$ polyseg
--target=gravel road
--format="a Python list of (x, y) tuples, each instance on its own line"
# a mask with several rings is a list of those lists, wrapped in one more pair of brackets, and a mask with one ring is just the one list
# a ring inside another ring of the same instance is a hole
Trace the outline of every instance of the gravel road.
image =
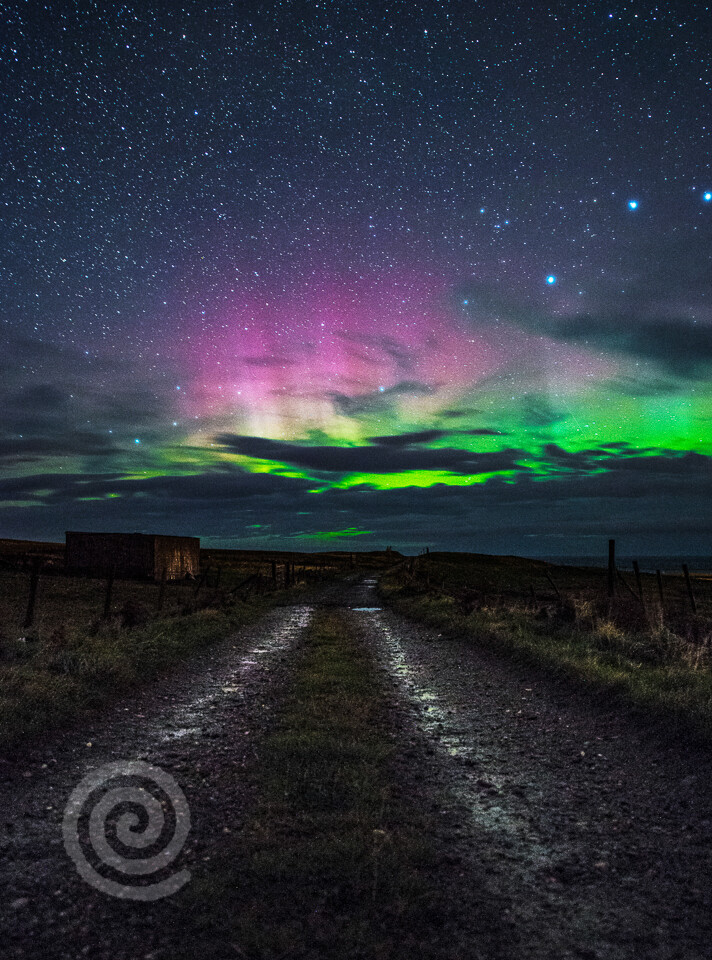
[(597, 704), (594, 696), (480, 650), (472, 642), (443, 638), (384, 609), (358, 612), (363, 636), (375, 645), (383, 667), (395, 681), (398, 698), (408, 716), (417, 744), (432, 752), (429, 771), (444, 796), (442, 838), (466, 896), (468, 870), (476, 872), (480, 886), (463, 906), (463, 918), (499, 903), (502, 911), (500, 953), (519, 958), (586, 958), (666, 960), (712, 957), (712, 758), (709, 752), (661, 737), (635, 717)]
[[(0, 877), (0, 928), (4, 933), (0, 956), (41, 958), (92, 957), (136, 958), (161, 956), (162, 932), (171, 919), (169, 899), (156, 905), (113, 899), (82, 881), (64, 849), (62, 826), (64, 808), (73, 789), (86, 775), (108, 763), (143, 760), (171, 774), (188, 799), (193, 830), (169, 873), (206, 868), (212, 847), (219, 846), (223, 831), (239, 829), (250, 785), (239, 777), (240, 768), (249, 766), (282, 690), (292, 652), (312, 614), (309, 603), (277, 608), (257, 623), (192, 659), (188, 665), (115, 705), (93, 723), (52, 736), (20, 755), (0, 763), (0, 850), (4, 862)], [(214, 795), (210, 783), (228, 766), (237, 773), (231, 793)]]
[(373, 648), (392, 692), (390, 714), (397, 743), (400, 785), (436, 814), (433, 840), (441, 857), (437, 882), (450, 889), (455, 906), (442, 935), (450, 938), (452, 957), (685, 960), (712, 957), (712, 759), (708, 752), (656, 736), (638, 720), (597, 704), (594, 697), (477, 649), (473, 643), (444, 638), (379, 607), (373, 580), (326, 586), (294, 605), (274, 609), (260, 622), (200, 654), (178, 671), (114, 706), (91, 725), (52, 734), (20, 755), (0, 760), (0, 922), (3, 956), (41, 958), (79, 957), (160, 958), (170, 956), (171, 897), (156, 904), (110, 898), (80, 879), (64, 848), (61, 823), (68, 798), (82, 778), (108, 762), (144, 760), (172, 775), (189, 800), (192, 828), (182, 853), (158, 875), (206, 871), (226, 832), (239, 830), (250, 801), (249, 769), (259, 762), (259, 742), (279, 705), (302, 634), (317, 606), (343, 606), (355, 633)]

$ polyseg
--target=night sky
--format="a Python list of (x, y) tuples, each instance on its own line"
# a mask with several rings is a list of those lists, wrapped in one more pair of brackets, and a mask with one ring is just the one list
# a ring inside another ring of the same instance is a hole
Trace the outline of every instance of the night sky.
[(237, 0), (212, 4), (50, 2), (2, 3), (2, 255), (0, 259), (0, 536), (61, 540), (66, 529), (183, 533), (213, 546), (295, 549), (437, 548), (540, 556), (603, 554), (609, 535), (628, 553), (712, 553), (712, 12), (706, 3), (565, 3)]

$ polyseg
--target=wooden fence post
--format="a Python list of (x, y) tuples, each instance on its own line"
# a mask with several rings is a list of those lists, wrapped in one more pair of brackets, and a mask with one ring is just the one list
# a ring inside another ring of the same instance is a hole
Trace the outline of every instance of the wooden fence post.
[(647, 610), (644, 597), (640, 572), (639, 565), (637, 561), (633, 559), (632, 563), (634, 571), (638, 593), (640, 601), (645, 616), (647, 619)]
[(616, 589), (615, 566), (615, 539), (609, 539), (608, 558), (608, 581), (607, 586), (609, 599), (615, 597)]
[(111, 566), (108, 571), (107, 576), (105, 594), (104, 605), (102, 619), (107, 620), (110, 618), (111, 612), (111, 604), (114, 578), (115, 574), (115, 567)]
[(163, 607), (165, 595), (167, 576), (167, 571), (165, 565), (162, 569), (161, 577), (156, 608), (157, 612), (161, 612)]
[(33, 558), (30, 576), (30, 582), (28, 602), (24, 624), (24, 628), (30, 628), (34, 621), (34, 616), (37, 590), (41, 565), (40, 558)]
[(562, 603), (562, 598), (560, 593), (556, 585), (551, 577), (547, 571), (545, 571), (545, 576), (553, 588), (555, 592), (558, 599), (559, 603)]
[(664, 599), (663, 582), (661, 572), (659, 569), (656, 569), (656, 575), (658, 588), (659, 598), (661, 610), (661, 614), (664, 615)]
[(684, 575), (688, 594), (693, 614), (697, 614), (697, 609), (691, 581), (687, 564), (682, 564), (682, 568)]
[(201, 589), (206, 581), (210, 571), (209, 567), (206, 572), (201, 575), (198, 580), (196, 587), (194, 591), (194, 597), (197, 597)]

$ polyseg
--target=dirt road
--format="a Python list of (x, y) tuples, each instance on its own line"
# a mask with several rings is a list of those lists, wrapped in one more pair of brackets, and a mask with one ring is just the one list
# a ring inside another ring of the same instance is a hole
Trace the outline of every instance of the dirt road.
[(448, 820), (447, 842), (454, 863), (465, 872), (468, 864), (485, 867), (487, 891), (479, 891), (468, 908), (476, 913), (488, 896), (507, 904), (503, 918), (503, 944), (509, 936), (514, 957), (666, 958), (712, 957), (712, 764), (709, 753), (662, 740), (634, 718), (597, 705), (593, 696), (500, 660), (467, 641), (445, 640), (382, 609), (359, 613), (363, 637), (375, 645), (384, 668), (395, 678), (397, 692), (413, 726), (434, 752), (434, 773), (446, 799), (443, 812)]
[[(447, 885), (456, 908), (443, 931), (453, 957), (685, 959), (712, 957), (712, 761), (705, 751), (667, 744), (637, 721), (597, 706), (593, 698), (477, 650), (474, 643), (445, 639), (379, 608), (374, 581), (352, 581), (324, 588), (299, 604), (275, 609), (266, 619), (191, 661), (184, 669), (112, 708), (89, 729), (65, 731), (0, 764), (0, 919), (4, 954), (10, 957), (169, 957), (172, 898), (154, 904), (115, 899), (83, 882), (65, 851), (61, 824), (68, 797), (85, 775), (109, 762), (144, 760), (172, 775), (189, 801), (192, 826), (187, 842), (167, 872), (206, 871), (226, 832), (239, 830), (250, 801), (250, 769), (259, 763), (259, 740), (279, 707), (294, 652), (316, 606), (331, 605), (346, 609), (353, 630), (373, 651), (393, 690), (390, 714), (399, 747), (397, 763), (402, 787), (438, 814), (433, 839), (440, 852), (442, 871), (433, 881)], [(224, 790), (226, 766), (236, 773), (229, 794)], [(477, 939), (484, 923), (490, 933), (486, 951)], [(239, 946), (227, 947), (225, 956), (240, 956)]]

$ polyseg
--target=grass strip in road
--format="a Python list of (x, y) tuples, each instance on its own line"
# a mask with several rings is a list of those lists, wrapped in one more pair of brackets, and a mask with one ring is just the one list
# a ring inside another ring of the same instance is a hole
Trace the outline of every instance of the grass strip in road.
[[(709, 642), (693, 644), (663, 627), (627, 630), (609, 619), (591, 614), (585, 604), (574, 611), (574, 620), (553, 618), (541, 620), (519, 607), (493, 604), (470, 613), (463, 612), (457, 598), (445, 589), (430, 589), (425, 583), (405, 582), (397, 573), (381, 580), (379, 590), (382, 600), (403, 616), (426, 625), (446, 635), (463, 637), (506, 658), (537, 667), (632, 708), (663, 725), (667, 734), (694, 738), (701, 742), (712, 743), (712, 658)], [(433, 564), (433, 580), (437, 579), (437, 565)]]
[(236, 955), (257, 958), (293, 957), (441, 957), (437, 947), (422, 941), (433, 936), (429, 923), (439, 912), (439, 904), (424, 879), (433, 862), (424, 818), (400, 796), (389, 766), (395, 746), (389, 726), (383, 682), (367, 650), (349, 632), (342, 613), (316, 613), (300, 652), (296, 676), (280, 717), (261, 748), (256, 801), (245, 830), (231, 837), (206, 876), (194, 878), (186, 892), (185, 916), (189, 917), (183, 956), (191, 956), (192, 944), (199, 942), (204, 955), (223, 956), (226, 945), (235, 944)]
[(229, 635), (242, 626), (254, 621), (266, 611), (271, 602), (269, 598), (258, 598), (222, 610), (209, 608), (187, 616), (156, 619), (132, 629), (123, 629), (116, 621), (99, 625), (95, 631), (52, 638), (31, 648), (12, 661), (0, 662), (0, 748), (11, 748), (21, 744), (30, 736), (71, 721), (103, 706), (118, 694), (153, 679), (206, 646)]

